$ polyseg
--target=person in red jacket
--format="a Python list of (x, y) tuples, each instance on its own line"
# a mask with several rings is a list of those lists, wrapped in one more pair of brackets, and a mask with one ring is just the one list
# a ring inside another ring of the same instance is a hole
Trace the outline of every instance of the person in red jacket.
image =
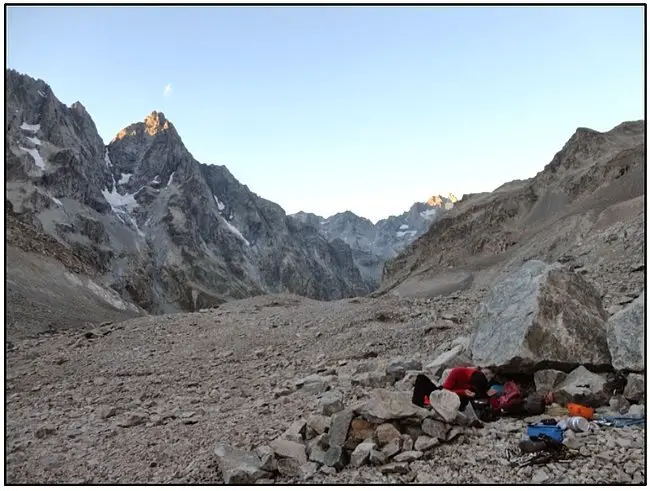
[(457, 367), (452, 369), (441, 387), (456, 393), (461, 398), (461, 405), (460, 410), (464, 410), (471, 399), (478, 399), (487, 398), (489, 385), (488, 378), (489, 372), (480, 368), (474, 367)]

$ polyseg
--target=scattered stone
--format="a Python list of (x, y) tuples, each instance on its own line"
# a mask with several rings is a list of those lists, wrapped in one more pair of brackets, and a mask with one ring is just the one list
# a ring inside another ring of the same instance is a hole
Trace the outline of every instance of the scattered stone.
[(271, 485), (275, 484), (275, 480), (273, 479), (267, 478), (264, 478), (256, 480), (254, 484), (259, 485)]
[(339, 471), (343, 469), (347, 463), (347, 460), (345, 450), (341, 446), (333, 445), (332, 444), (325, 454), (324, 460), (324, 464), (329, 467), (332, 467)]
[(365, 372), (356, 374), (352, 376), (351, 381), (352, 385), (358, 385), (363, 387), (376, 388), (380, 388), (386, 386), (391, 380), (385, 373), (376, 371), (374, 372)]
[(335, 468), (328, 466), (325, 465), (320, 468), (320, 472), (321, 472), (327, 475), (333, 476), (337, 474), (337, 470)]
[(365, 420), (361, 419), (352, 419), (348, 432), (348, 437), (346, 441), (345, 448), (354, 449), (358, 444), (374, 437), (376, 425)]
[(617, 413), (622, 415), (627, 413), (630, 407), (630, 404), (626, 398), (622, 395), (615, 395), (610, 398), (609, 402), (609, 406), (613, 413)]
[(359, 467), (367, 463), (369, 459), (371, 451), (375, 449), (375, 443), (371, 440), (367, 440), (358, 445), (354, 450), (351, 455), (350, 460), (350, 465), (353, 467)]
[(366, 401), (355, 407), (355, 412), (367, 420), (374, 423), (382, 423), (389, 420), (398, 420), (412, 417), (421, 420), (429, 415), (429, 411), (414, 405), (411, 401), (411, 393), (397, 392), (384, 389), (377, 389), (370, 400)]
[(534, 484), (540, 484), (546, 482), (549, 478), (550, 476), (542, 469), (537, 469), (533, 474), (531, 482)]
[(34, 433), (37, 439), (43, 439), (48, 436), (53, 435), (56, 433), (56, 427), (55, 427), (51, 425), (40, 426)]
[(275, 457), (275, 453), (271, 447), (267, 445), (263, 445), (256, 448), (255, 452), (260, 460), (260, 468), (265, 471), (272, 472), (277, 471), (277, 461)]
[(390, 423), (386, 423), (379, 425), (376, 429), (376, 437), (379, 444), (383, 446), (396, 439), (399, 439), (401, 435), (399, 431)]
[(413, 439), (408, 435), (401, 435), (402, 441), (402, 450), (405, 451), (412, 451), (413, 449), (413, 444), (414, 446)]
[(336, 413), (332, 416), (330, 428), (328, 435), (329, 435), (329, 445), (342, 447), (345, 443), (350, 425), (354, 415), (352, 411), (348, 409)]
[(311, 479), (315, 475), (318, 470), (318, 465), (314, 462), (308, 462), (300, 466), (299, 471), (299, 478), (306, 480)]
[(270, 446), (278, 457), (293, 460), (298, 464), (297, 467), (307, 462), (307, 458), (305, 445), (292, 441), (280, 438), (273, 441)]
[(332, 390), (324, 393), (321, 397), (318, 403), (319, 412), (325, 416), (330, 416), (335, 413), (342, 411), (344, 409), (343, 400), (343, 395), (338, 390)]
[(607, 381), (605, 377), (591, 372), (581, 365), (569, 374), (563, 383), (556, 389), (554, 393), (556, 401), (565, 406), (569, 402), (586, 405), (590, 407), (599, 407), (608, 403), (609, 398), (605, 391)]
[(448, 390), (443, 389), (432, 392), (430, 395), (430, 404), (432, 411), (442, 418), (446, 422), (451, 423), (456, 419), (461, 403), (459, 396), (455, 393)]
[(636, 404), (631, 406), (626, 414), (627, 417), (636, 418), (641, 418), (645, 417), (645, 406)]
[(567, 376), (567, 374), (559, 370), (548, 369), (535, 372), (534, 377), (536, 392), (544, 394), (554, 390), (558, 386), (563, 383)]
[(414, 445), (415, 450), (423, 452), (432, 448), (440, 444), (439, 438), (433, 438), (425, 435), (421, 435), (423, 436), (418, 437)]
[(117, 423), (118, 426), (123, 427), (131, 427), (143, 424), (147, 422), (148, 418), (146, 414), (135, 413), (131, 413), (127, 415), (122, 420)]
[(442, 353), (431, 362), (426, 365), (426, 369), (435, 377), (440, 377), (445, 370), (450, 368), (471, 366), (472, 362), (468, 352), (468, 348), (469, 338), (463, 337), (464, 338), (459, 338), (461, 341), (456, 340), (451, 349)]
[(645, 394), (645, 379), (644, 375), (632, 373), (628, 374), (627, 383), (623, 394), (625, 398), (633, 402), (639, 402), (644, 400)]
[(112, 406), (103, 406), (98, 409), (99, 418), (103, 419), (107, 419), (112, 417), (116, 415), (117, 413), (117, 408), (116, 408)]
[(317, 374), (314, 374), (307, 377), (296, 382), (296, 388), (307, 394), (312, 395), (316, 395), (327, 391), (330, 386), (331, 378), (322, 376)]
[(311, 429), (318, 435), (325, 433), (330, 428), (331, 418), (328, 416), (316, 415), (312, 415), (307, 421), (307, 427)]
[(371, 465), (382, 465), (386, 462), (387, 458), (385, 454), (381, 451), (375, 450), (371, 450), (369, 457), (369, 461)]
[(625, 370), (641, 372), (645, 371), (645, 360), (644, 356), (645, 342), (644, 291), (641, 295), (623, 309), (610, 317), (606, 324), (608, 345), (611, 353), (612, 365), (617, 370)]
[(255, 454), (241, 450), (224, 443), (221, 443), (215, 446), (215, 454), (217, 458), (217, 462), (222, 474), (225, 484), (251, 484), (260, 479), (269, 477), (268, 473), (261, 469), (261, 464), (260, 460)]
[(301, 443), (304, 441), (306, 426), (306, 421), (303, 419), (299, 419), (291, 425), (287, 431), (285, 432), (284, 437), (287, 440), (299, 443)]
[(412, 359), (397, 358), (390, 361), (386, 368), (386, 375), (391, 378), (395, 381), (401, 379), (405, 376), (407, 371), (418, 371), (422, 369), (422, 365), (420, 361)]
[(423, 456), (423, 452), (419, 451), (415, 451), (411, 450), (412, 451), (406, 451), (399, 454), (393, 457), (394, 462), (411, 462), (420, 458)]
[(578, 364), (608, 365), (611, 361), (605, 327), (607, 315), (603, 309), (599, 292), (580, 275), (558, 265), (549, 265), (537, 260), (529, 260), (516, 272), (507, 274), (492, 287), (488, 299), (477, 312), (476, 324), (470, 346), (474, 364), (482, 366), (497, 366), (504, 370), (533, 371), (545, 363), (570, 366)]
[(387, 459), (398, 453), (401, 449), (401, 440), (398, 438), (388, 443), (388, 444), (382, 448), (382, 452)]
[(449, 430), (449, 427), (446, 423), (432, 419), (433, 418), (428, 418), (423, 421), (422, 425), (422, 429), (425, 434), (431, 437), (436, 438), (441, 441), (446, 441), (447, 434)]
[(377, 469), (383, 474), (406, 474), (410, 471), (408, 462), (394, 462), (387, 464), (383, 465)]

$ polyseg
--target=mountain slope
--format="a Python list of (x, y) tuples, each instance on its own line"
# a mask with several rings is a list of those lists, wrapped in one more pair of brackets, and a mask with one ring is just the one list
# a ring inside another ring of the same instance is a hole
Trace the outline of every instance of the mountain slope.
[(560, 260), (579, 270), (599, 286), (607, 302), (641, 288), (643, 274), (630, 275), (636, 264), (644, 264), (643, 249), (644, 240), (645, 124), (642, 120), (622, 124), (605, 133), (580, 128), (542, 171), (531, 179), (505, 184), (493, 192), (466, 197), (401, 254), (386, 265), (382, 286), (377, 294), (392, 292), (401, 295), (427, 296), (469, 287), (486, 288), (500, 273), (517, 268), (524, 260), (535, 258), (550, 262)]
[(415, 239), (427, 231), (430, 225), (442, 215), (443, 211), (451, 209), (457, 199), (451, 194), (449, 197), (433, 196), (425, 203), (416, 203), (406, 212), (398, 216), (391, 216), (374, 224), (369, 220), (348, 211), (324, 218), (312, 213), (300, 212), (291, 216), (317, 229), (319, 233), (330, 241), (340, 239), (351, 247), (355, 264), (366, 282), (373, 290), (379, 285), (384, 263), (387, 259), (393, 258)]
[[(190, 155), (173, 125), (161, 113), (153, 112), (144, 121), (127, 126), (105, 147), (90, 116), (80, 102), (67, 107), (59, 101), (45, 83), (10, 70), (6, 71), (6, 198), (11, 207), (15, 224), (32, 227), (41, 239), (41, 253), (47, 255), (52, 241), (84, 262), (83, 276), (73, 275), (65, 286), (87, 290), (88, 280), (104, 292), (94, 297), (97, 305), (114, 309), (117, 316), (199, 309), (225, 301), (265, 293), (289, 292), (324, 300), (364, 294), (369, 292), (353, 262), (351, 250), (343, 243), (329, 243), (312, 228), (288, 217), (280, 206), (259, 197), (239, 182), (224, 167), (201, 164)], [(45, 288), (43, 308), (57, 310), (60, 295)], [(125, 303), (106, 303), (107, 294)], [(28, 296), (30, 279), (26, 277), (23, 294)], [(22, 252), (20, 243), (9, 245)], [(13, 279), (7, 278), (11, 290)]]

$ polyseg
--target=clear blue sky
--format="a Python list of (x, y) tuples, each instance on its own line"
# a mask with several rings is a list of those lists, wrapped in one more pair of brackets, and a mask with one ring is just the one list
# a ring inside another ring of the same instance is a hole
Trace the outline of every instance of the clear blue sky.
[(13, 7), (8, 10), (7, 65), (49, 83), (60, 100), (68, 105), (78, 99), (86, 106), (106, 143), (124, 126), (142, 119), (153, 110), (160, 110), (175, 124), (186, 146), (200, 162), (222, 164), (256, 193), (281, 205), (288, 213), (304, 210), (326, 215), (348, 209), (373, 220), (400, 212), (433, 194), (490, 191), (510, 179), (530, 177), (543, 168), (579, 125), (605, 131), (625, 120), (644, 119), (643, 7), (202, 7)]

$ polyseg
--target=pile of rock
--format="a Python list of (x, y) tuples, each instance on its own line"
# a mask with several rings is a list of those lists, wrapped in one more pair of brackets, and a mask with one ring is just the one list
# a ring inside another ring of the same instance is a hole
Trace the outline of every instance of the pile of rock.
[(341, 394), (335, 390), (326, 392), (320, 399), (319, 414), (295, 422), (283, 436), (252, 451), (244, 451), (223, 443), (218, 444), (215, 451), (223, 478), (227, 484), (260, 483), (277, 475), (304, 480), (310, 479), (319, 471), (325, 474), (335, 474), (347, 466), (356, 467), (367, 465), (376, 466), (382, 474), (400, 474), (409, 472), (409, 463), (421, 459), (426, 459), (431, 450), (440, 444), (450, 442), (468, 431), (469, 417), (459, 410), (460, 400), (456, 394), (443, 390), (432, 393), (431, 410), (421, 408), (411, 403), (409, 393), (378, 388), (371, 398), (345, 408)]

